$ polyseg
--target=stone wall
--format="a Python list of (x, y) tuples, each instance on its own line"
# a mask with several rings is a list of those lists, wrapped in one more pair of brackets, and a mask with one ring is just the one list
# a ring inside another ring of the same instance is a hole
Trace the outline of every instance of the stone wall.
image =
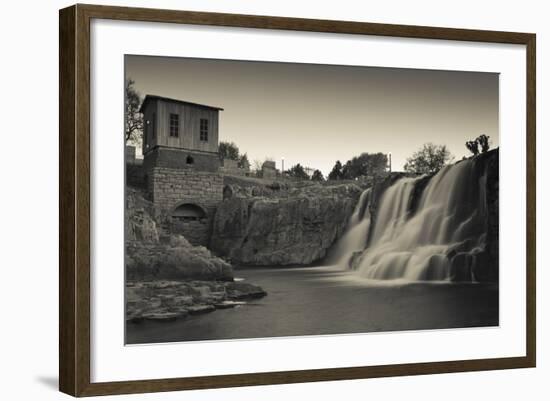
[(125, 148), (125, 160), (127, 164), (132, 164), (135, 162), (136, 158), (136, 150), (135, 146), (126, 145)]
[(167, 168), (196, 170), (210, 172), (217, 172), (220, 166), (220, 162), (218, 153), (205, 152), (182, 149), (163, 147), (157, 147), (147, 152), (144, 157), (144, 163), (147, 169), (154, 167), (163, 167)]
[(243, 168), (239, 167), (238, 160), (224, 159), (220, 171), (222, 174), (242, 176), (247, 176), (251, 173), (249, 168)]
[[(170, 232), (184, 235), (194, 245), (207, 245), (211, 234), (213, 218), (217, 207), (223, 198), (223, 178), (221, 174), (190, 169), (178, 169), (158, 167), (152, 167), (148, 172), (148, 189), (152, 201), (157, 211), (157, 217)], [(190, 204), (199, 206), (205, 213), (205, 217), (193, 220), (185, 220), (173, 219), (171, 216), (175, 208), (183, 204)]]
[(143, 165), (139, 164), (134, 164), (126, 163), (126, 185), (132, 187), (142, 189), (146, 189), (145, 175), (145, 171)]

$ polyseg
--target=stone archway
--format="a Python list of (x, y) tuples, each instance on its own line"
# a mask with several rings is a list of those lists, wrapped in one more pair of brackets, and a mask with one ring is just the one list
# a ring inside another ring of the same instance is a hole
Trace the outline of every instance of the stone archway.
[(172, 214), (172, 218), (177, 220), (186, 221), (194, 221), (203, 219), (207, 217), (206, 211), (198, 205), (193, 203), (184, 203), (179, 205), (173, 210)]
[(182, 234), (192, 245), (207, 245), (209, 238), (209, 217), (207, 211), (202, 207), (194, 203), (186, 202), (180, 204), (174, 208), (171, 214), (171, 231), (176, 234)]

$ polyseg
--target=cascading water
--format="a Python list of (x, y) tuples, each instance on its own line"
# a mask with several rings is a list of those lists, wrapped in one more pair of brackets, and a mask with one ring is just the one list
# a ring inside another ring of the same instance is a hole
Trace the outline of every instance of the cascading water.
[[(363, 253), (352, 261), (353, 267), (363, 277), (381, 280), (401, 279), (409, 281), (438, 280), (475, 281), (473, 272), (477, 263), (481, 263), (485, 256), (487, 226), (486, 175), (485, 168), (473, 159), (468, 159), (442, 169), (426, 183), (426, 177), (414, 178), (402, 178), (386, 189), (379, 200), (369, 238), (369, 228), (358, 230), (359, 222), (352, 225), (341, 241), (346, 254), (340, 256), (341, 261), (347, 262), (360, 245)], [(363, 219), (370, 221), (371, 217), (367, 210)], [(427, 184), (423, 190), (421, 186)]]
[(370, 213), (368, 209), (371, 196), (371, 187), (362, 192), (353, 212), (349, 220), (347, 230), (334, 246), (327, 257), (326, 262), (332, 265), (337, 265), (344, 268), (348, 267), (349, 261), (353, 254), (364, 249), (367, 243), (367, 238), (370, 226)]

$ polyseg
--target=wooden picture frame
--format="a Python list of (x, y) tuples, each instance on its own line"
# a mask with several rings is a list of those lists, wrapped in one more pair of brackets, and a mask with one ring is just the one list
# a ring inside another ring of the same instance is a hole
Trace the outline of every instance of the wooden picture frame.
[[(60, 123), (59, 208), (60, 240), (59, 345), (59, 387), (62, 392), (75, 396), (86, 396), (273, 384), (371, 378), (380, 377), (534, 367), (536, 362), (536, 328), (535, 299), (536, 194), (535, 135), (536, 107), (535, 103), (536, 45), (536, 34), (352, 22), (180, 11), (86, 5), (79, 4), (60, 10), (59, 22), (60, 34), (60, 87), (59, 119)], [(527, 57), (525, 61), (527, 74), (526, 93), (527, 170), (526, 285), (526, 356), (514, 357), (390, 365), (242, 374), (180, 378), (92, 383), (90, 379), (91, 346), (90, 323), (90, 110), (90, 23), (93, 18), (116, 20), (173, 23), (216, 26), (367, 35), (525, 45)]]

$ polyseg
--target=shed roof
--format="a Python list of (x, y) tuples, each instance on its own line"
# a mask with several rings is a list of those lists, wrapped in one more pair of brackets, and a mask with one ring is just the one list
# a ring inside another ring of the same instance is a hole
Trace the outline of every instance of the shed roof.
[(147, 94), (140, 108), (140, 112), (143, 113), (145, 107), (148, 102), (154, 100), (159, 100), (192, 106), (204, 108), (221, 111), (223, 111), (223, 108), (196, 103), (182, 100), (169, 98), (160, 96)]

